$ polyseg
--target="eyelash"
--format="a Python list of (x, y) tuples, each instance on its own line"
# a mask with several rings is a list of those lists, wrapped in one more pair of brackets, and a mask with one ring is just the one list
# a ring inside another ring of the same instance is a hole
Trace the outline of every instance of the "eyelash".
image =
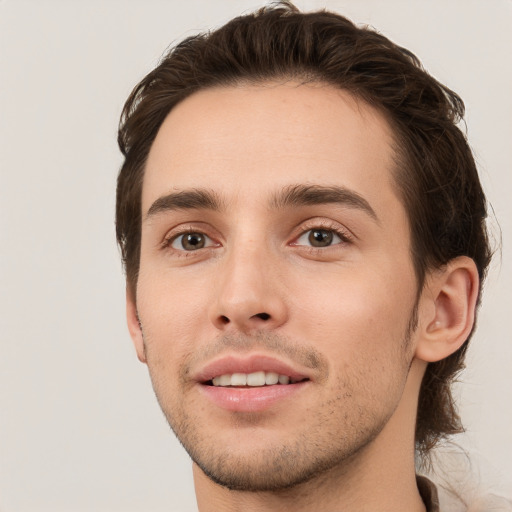
[[(346, 229), (341, 227), (339, 224), (319, 219), (317, 220), (310, 220), (301, 226), (300, 233), (296, 236), (291, 244), (293, 246), (302, 248), (316, 254), (334, 247), (342, 245), (347, 245), (353, 242), (354, 236)], [(336, 235), (340, 238), (341, 242), (324, 247), (316, 247), (296, 244), (295, 242), (308, 233), (315, 230), (317, 230), (330, 232)]]
[[(201, 248), (196, 251), (187, 251), (184, 249), (176, 249), (172, 248), (172, 244), (178, 239), (187, 235), (192, 234), (198, 234), (203, 236), (207, 238), (208, 240), (213, 241), (213, 239), (204, 232), (204, 229), (196, 229), (189, 227), (181, 231), (176, 232), (172, 232), (165, 237), (161, 244), (161, 250), (170, 250), (176, 253), (181, 257), (189, 257), (192, 253), (201, 251)], [(202, 249), (209, 249), (219, 244), (214, 243)]]
[[(316, 254), (340, 245), (346, 245), (352, 243), (354, 236), (347, 230), (342, 228), (338, 225), (324, 220), (314, 220), (302, 225), (299, 234), (293, 238), (293, 242), (288, 244)], [(203, 249), (210, 249), (216, 245), (214, 240), (200, 229), (196, 229), (189, 227), (179, 232), (173, 232), (167, 235), (161, 244), (161, 250), (170, 250), (177, 253), (178, 257), (189, 257), (195, 252), (199, 252)], [(312, 230), (318, 230), (331, 232), (339, 237), (341, 241), (331, 245), (323, 247), (317, 247), (298, 244), (295, 242)], [(189, 234), (199, 234), (204, 236), (214, 243), (210, 246), (199, 249), (195, 251), (187, 251), (184, 249), (176, 249), (172, 248), (172, 244), (179, 238)]]

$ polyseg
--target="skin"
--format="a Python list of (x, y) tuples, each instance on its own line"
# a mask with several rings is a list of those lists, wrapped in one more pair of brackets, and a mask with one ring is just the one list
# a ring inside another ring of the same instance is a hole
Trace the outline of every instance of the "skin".
[[(141, 259), (136, 298), (129, 289), (127, 296), (128, 325), (140, 360), (147, 364), (158, 400), (173, 430), (192, 457), (198, 505), (201, 512), (238, 510), (425, 511), (415, 483), (414, 458), (414, 425), (420, 384), (427, 362), (444, 358), (461, 345), (472, 327), (478, 280), (473, 261), (459, 257), (442, 270), (430, 273), (419, 297), (411, 256), (408, 218), (393, 182), (393, 134), (382, 114), (347, 93), (322, 84), (269, 83), (210, 89), (196, 93), (171, 110), (156, 137), (147, 162), (143, 185)], [(260, 411), (230, 411), (207, 398), (195, 376), (212, 360), (226, 356), (269, 355), (307, 374), (309, 379), (300, 390)], [(353, 200), (315, 204), (276, 204), (276, 196), (295, 187), (339, 187), (364, 201), (372, 211)], [(189, 195), (178, 210), (162, 197), (199, 188), (215, 194), (219, 208), (193, 203)], [(198, 249), (182, 243), (184, 233), (200, 233), (206, 243)], [(333, 240), (322, 247), (312, 247), (311, 231), (317, 229)]]

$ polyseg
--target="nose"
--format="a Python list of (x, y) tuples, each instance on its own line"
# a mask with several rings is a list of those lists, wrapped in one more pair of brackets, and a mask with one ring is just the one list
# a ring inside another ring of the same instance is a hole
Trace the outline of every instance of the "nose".
[(223, 258), (215, 278), (215, 296), (209, 311), (210, 320), (216, 328), (222, 331), (241, 332), (247, 333), (258, 330), (273, 330), (287, 322), (288, 312), (284, 295), (283, 283), (278, 279), (279, 273), (278, 262), (268, 254), (268, 250), (249, 247), (238, 250), (234, 250)]

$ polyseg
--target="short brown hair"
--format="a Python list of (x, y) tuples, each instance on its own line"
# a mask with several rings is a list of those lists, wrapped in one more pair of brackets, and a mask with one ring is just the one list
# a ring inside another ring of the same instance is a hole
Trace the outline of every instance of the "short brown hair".
[[(174, 106), (196, 91), (214, 86), (264, 82), (279, 79), (295, 79), (325, 83), (347, 91), (381, 111), (387, 118), (395, 134), (396, 185), (407, 211), (411, 230), (412, 256), (420, 292), (428, 270), (442, 267), (455, 257), (465, 255), (475, 260), (482, 283), (491, 257), (485, 221), (487, 206), (471, 151), (464, 135), (457, 125), (464, 115), (464, 105), (460, 97), (428, 74), (414, 55), (368, 27), (358, 27), (343, 16), (325, 11), (302, 13), (289, 2), (281, 2), (251, 14), (236, 18), (215, 31), (188, 38), (167, 53), (159, 65), (134, 88), (123, 109), (118, 136), (119, 145), (125, 159), (118, 177), (116, 216), (116, 233), (126, 271), (128, 288), (135, 297), (139, 265), (141, 232), (141, 197), (145, 163), (151, 146), (163, 121)], [(463, 430), (451, 393), (451, 384), (462, 367), (469, 338), (459, 350), (444, 360), (428, 365), (420, 391), (416, 430), (417, 449), (424, 455), (442, 438)]]

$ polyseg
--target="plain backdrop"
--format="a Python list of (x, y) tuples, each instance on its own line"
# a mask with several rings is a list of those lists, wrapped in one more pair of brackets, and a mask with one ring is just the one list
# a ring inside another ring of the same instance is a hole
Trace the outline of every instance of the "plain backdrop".
[[(232, 17), (264, 5), (256, 0), (129, 1), (0, 0), (0, 317), (0, 512), (70, 512), (195, 511), (190, 461), (170, 431), (156, 403), (145, 367), (135, 358), (124, 320), (124, 282), (114, 235), (115, 180), (122, 159), (115, 143), (120, 110), (132, 87), (156, 65), (165, 48), (194, 33), (220, 25)], [(418, 55), (427, 69), (463, 97), (467, 107), (467, 132), (504, 238), (502, 256), (495, 259), (487, 284), (477, 330), (457, 393), (467, 433), (457, 441), (471, 453), (485, 485), (512, 496), (512, 257), (510, 242), (512, 235), (512, 76), (510, 58), (512, 47), (512, 2), (508, 0), (434, 0), (428, 1), (371, 0), (297, 1), (305, 9), (328, 7), (360, 23), (369, 24)], [(500, 236), (496, 220), (490, 225), (496, 239)]]

